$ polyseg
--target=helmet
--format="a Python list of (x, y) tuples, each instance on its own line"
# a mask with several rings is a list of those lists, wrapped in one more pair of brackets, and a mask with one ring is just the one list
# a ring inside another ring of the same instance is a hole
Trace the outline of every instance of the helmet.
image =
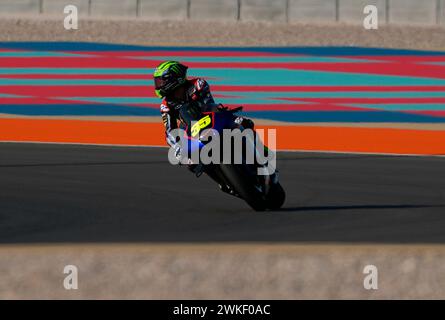
[(155, 85), (155, 92), (157, 96), (161, 98), (166, 96), (178, 87), (186, 82), (186, 75), (188, 67), (176, 61), (167, 61), (160, 64), (156, 69), (153, 76)]

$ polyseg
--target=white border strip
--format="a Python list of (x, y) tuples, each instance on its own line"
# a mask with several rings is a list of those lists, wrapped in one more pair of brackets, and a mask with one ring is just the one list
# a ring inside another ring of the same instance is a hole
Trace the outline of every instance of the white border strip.
[(58, 145), (69, 145), (90, 146), (95, 146), (116, 147), (120, 147), (125, 148), (123, 147), (136, 148), (168, 148), (168, 146), (148, 145), (138, 145), (116, 144), (111, 144), (89, 143), (67, 142), (57, 142), (35, 141), (18, 141), (10, 140), (6, 141), (0, 140), (0, 143), (6, 143), (27, 144), (37, 144)]
[(281, 149), (277, 151), (280, 152), (289, 152), (310, 153), (316, 153), (337, 154), (346, 154), (367, 155), (375, 155), (396, 156), (400, 156), (421, 157), (445, 157), (445, 154), (420, 154), (398, 153), (391, 153), (369, 152), (337, 151), (315, 150), (297, 150)]
[[(421, 157), (445, 157), (445, 154), (420, 154), (390, 153), (368, 152), (341, 151), (314, 150), (305, 150), (281, 149), (276, 152), (313, 153), (338, 154), (366, 155), (371, 155), (398, 156)], [(135, 145), (113, 144), (86, 143), (66, 142), (56, 142), (34, 141), (6, 141), (0, 140), (0, 143), (40, 144), (57, 145), (68, 145), (91, 146), (116, 147), (125, 148), (125, 147), (132, 148), (169, 148), (168, 146), (150, 145)]]

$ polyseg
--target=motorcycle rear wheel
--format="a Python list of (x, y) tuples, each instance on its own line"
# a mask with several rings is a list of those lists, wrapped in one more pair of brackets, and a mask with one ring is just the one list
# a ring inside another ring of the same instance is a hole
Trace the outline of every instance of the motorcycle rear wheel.
[(279, 182), (271, 186), (266, 198), (267, 206), (268, 209), (273, 210), (277, 210), (281, 208), (285, 201), (286, 195), (284, 190), (280, 183)]

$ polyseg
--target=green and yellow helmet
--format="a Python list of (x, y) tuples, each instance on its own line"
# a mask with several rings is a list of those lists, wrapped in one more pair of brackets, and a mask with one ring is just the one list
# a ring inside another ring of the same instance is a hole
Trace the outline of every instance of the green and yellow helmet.
[(173, 91), (178, 87), (186, 82), (186, 78), (187, 72), (188, 67), (176, 61), (167, 61), (160, 64), (156, 69), (153, 74), (155, 87), (155, 92), (158, 97), (162, 98), (164, 97)]

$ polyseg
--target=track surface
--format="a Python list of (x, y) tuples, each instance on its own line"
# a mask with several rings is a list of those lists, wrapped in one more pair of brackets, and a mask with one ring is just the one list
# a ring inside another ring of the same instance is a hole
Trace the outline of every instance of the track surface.
[(169, 165), (166, 155), (167, 150), (158, 148), (133, 148), (2, 143), (0, 149), (0, 243), (119, 242), (197, 242), (220, 241), (311, 242), (445, 243), (445, 158), (301, 153), (280, 153), (278, 163), (288, 198), (283, 210), (278, 212), (254, 213), (240, 200), (219, 192), (213, 182), (206, 177), (196, 178), (185, 169)]

